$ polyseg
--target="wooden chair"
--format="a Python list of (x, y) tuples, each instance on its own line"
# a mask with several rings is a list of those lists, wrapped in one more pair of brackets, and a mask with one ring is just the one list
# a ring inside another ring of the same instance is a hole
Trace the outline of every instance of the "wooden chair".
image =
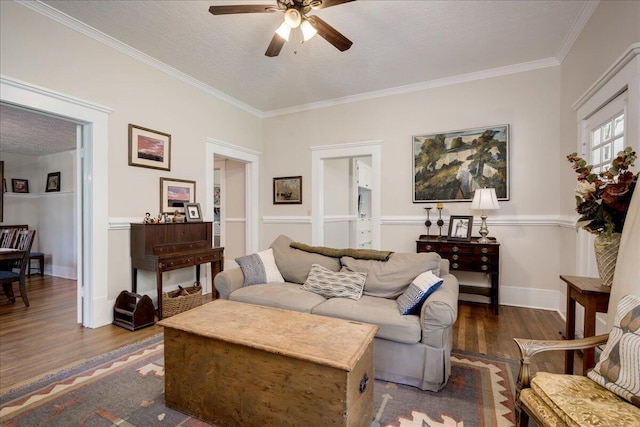
[[(8, 270), (4, 270), (0, 271), (0, 282), (7, 297), (11, 302), (15, 302), (15, 297), (13, 287), (13, 282), (19, 282), (20, 295), (26, 307), (29, 307), (26, 289), (26, 271), (30, 264), (29, 256), (35, 235), (35, 230), (22, 230), (17, 233), (15, 248), (24, 252), (19, 261)], [(19, 268), (19, 272), (14, 272), (13, 267)]]
[(12, 228), (6, 228), (1, 230), (0, 231), (0, 248), (12, 248), (13, 246), (17, 230)]
[[(526, 427), (530, 418), (539, 426), (551, 426), (556, 427), (577, 425), (582, 426), (640, 426), (640, 414), (638, 390), (640, 386), (640, 378), (632, 379), (640, 365), (640, 352), (637, 343), (637, 335), (640, 330), (640, 297), (628, 296), (623, 298), (618, 306), (615, 325), (610, 334), (572, 340), (537, 340), (514, 338), (521, 352), (521, 365), (517, 383), (515, 402), (518, 427)], [(529, 365), (531, 357), (540, 352), (554, 350), (574, 350), (592, 348), (603, 343), (607, 343), (595, 368), (585, 376), (539, 372), (534, 378), (531, 374)]]

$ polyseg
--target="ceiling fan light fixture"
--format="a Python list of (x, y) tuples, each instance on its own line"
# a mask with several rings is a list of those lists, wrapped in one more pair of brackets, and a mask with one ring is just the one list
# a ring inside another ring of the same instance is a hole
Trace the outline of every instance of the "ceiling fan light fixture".
[(301, 25), (301, 30), (303, 34), (303, 39), (305, 42), (309, 40), (317, 34), (317, 31), (310, 22), (311, 21), (305, 20)]
[(291, 30), (291, 27), (285, 22), (283, 22), (280, 26), (275, 32), (277, 34), (285, 40), (288, 41)]
[(296, 28), (300, 25), (302, 21), (302, 17), (300, 12), (297, 9), (293, 8), (289, 8), (285, 13), (285, 17), (284, 19), (287, 24), (290, 28)]

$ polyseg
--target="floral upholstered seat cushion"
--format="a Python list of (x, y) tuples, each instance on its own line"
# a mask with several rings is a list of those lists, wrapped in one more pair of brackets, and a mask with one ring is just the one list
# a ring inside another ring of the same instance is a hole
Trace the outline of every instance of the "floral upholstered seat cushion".
[(640, 296), (626, 295), (619, 301), (613, 326), (610, 332), (607, 343), (594, 369), (587, 374), (589, 378), (637, 406), (640, 407)]
[(570, 375), (541, 372), (531, 381), (531, 389), (522, 391), (521, 400), (539, 416), (546, 421), (550, 421), (549, 425), (563, 425), (558, 423), (558, 418), (568, 426), (615, 426), (640, 427), (640, 409), (599, 385), (587, 377)]

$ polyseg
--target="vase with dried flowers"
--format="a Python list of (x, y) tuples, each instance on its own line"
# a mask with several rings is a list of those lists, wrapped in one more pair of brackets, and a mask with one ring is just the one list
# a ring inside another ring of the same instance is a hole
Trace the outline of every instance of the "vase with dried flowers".
[(578, 183), (576, 189), (576, 210), (580, 216), (575, 226), (596, 235), (595, 244), (596, 262), (603, 285), (611, 286), (613, 278), (621, 234), (629, 207), (632, 195), (640, 173), (634, 175), (629, 169), (637, 158), (636, 153), (631, 147), (627, 147), (614, 158), (608, 170), (597, 173), (593, 173), (593, 165), (588, 165), (585, 160), (574, 153), (567, 156), (567, 160), (571, 163), (573, 168), (578, 175)]

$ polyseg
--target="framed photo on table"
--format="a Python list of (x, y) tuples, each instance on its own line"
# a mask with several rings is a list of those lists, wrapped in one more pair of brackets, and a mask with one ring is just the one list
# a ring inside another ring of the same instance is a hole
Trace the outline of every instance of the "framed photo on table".
[(169, 171), (171, 160), (171, 135), (161, 132), (138, 126), (129, 123), (129, 165)]
[(185, 212), (186, 222), (201, 222), (203, 221), (201, 212), (200, 203), (186, 203), (184, 207), (185, 207)]
[(185, 214), (185, 204), (191, 203), (195, 203), (195, 198), (196, 182), (194, 181), (166, 178), (160, 178), (160, 212), (162, 213), (173, 214), (176, 210), (181, 213)]
[(471, 240), (471, 233), (473, 222), (473, 216), (459, 216), (451, 215), (449, 222), (449, 228), (447, 238), (448, 240), (469, 241)]

